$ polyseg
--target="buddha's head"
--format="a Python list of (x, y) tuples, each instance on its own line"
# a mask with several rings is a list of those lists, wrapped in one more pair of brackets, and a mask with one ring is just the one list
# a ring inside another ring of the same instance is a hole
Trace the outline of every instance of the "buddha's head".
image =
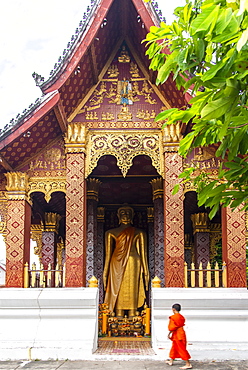
[(128, 224), (132, 223), (134, 214), (134, 209), (127, 205), (123, 205), (125, 206), (120, 207), (117, 212), (118, 217), (120, 225), (121, 224)]

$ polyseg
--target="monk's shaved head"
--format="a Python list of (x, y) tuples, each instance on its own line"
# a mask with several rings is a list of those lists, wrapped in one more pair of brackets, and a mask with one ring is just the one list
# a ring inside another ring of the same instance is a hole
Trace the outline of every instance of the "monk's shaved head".
[(181, 310), (181, 305), (177, 303), (175, 304), (173, 304), (172, 308), (173, 308), (178, 312), (182, 311)]

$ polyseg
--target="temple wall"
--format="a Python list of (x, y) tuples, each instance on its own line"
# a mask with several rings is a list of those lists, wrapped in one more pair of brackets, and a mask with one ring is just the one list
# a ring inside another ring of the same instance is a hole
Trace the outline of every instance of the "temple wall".
[(186, 319), (185, 331), (187, 336), (189, 352), (198, 347), (200, 343), (204, 343), (204, 349), (209, 344), (213, 346), (216, 343), (217, 348), (220, 343), (224, 343), (228, 348), (228, 344), (235, 343), (236, 347), (240, 343), (246, 343), (247, 348), (248, 340), (247, 334), (248, 330), (248, 291), (244, 288), (222, 288), (216, 289), (186, 288), (152, 288), (152, 345), (155, 350), (162, 348), (169, 351), (172, 342), (167, 338), (168, 332), (168, 317), (172, 315), (171, 307), (175, 303), (180, 303), (182, 307), (182, 314)]
[(73, 360), (85, 358), (91, 355), (97, 349), (98, 329), (98, 288), (84, 288), (34, 289), (15, 289), (1, 288), (0, 326), (0, 360), (43, 359), (68, 359)]

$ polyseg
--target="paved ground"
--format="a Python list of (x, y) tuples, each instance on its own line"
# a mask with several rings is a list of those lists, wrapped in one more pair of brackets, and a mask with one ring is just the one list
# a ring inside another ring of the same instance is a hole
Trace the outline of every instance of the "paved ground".
[[(115, 361), (29, 361), (0, 361), (0, 370), (23, 370), (27, 369), (36, 370), (84, 370), (109, 370), (107, 369), (116, 370), (154, 370), (179, 369), (183, 365), (183, 361), (175, 361), (173, 367), (166, 365), (164, 361), (126, 361), (120, 361)], [(229, 361), (217, 362), (213, 361), (209, 362), (192, 361), (193, 369), (198, 370), (248, 370), (248, 361)]]

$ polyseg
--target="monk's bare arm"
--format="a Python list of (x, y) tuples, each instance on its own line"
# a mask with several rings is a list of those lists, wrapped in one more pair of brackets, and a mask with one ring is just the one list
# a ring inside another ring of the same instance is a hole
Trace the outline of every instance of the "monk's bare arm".
[(113, 249), (114, 238), (110, 230), (105, 233), (105, 262), (103, 274), (103, 280), (104, 290), (106, 290), (108, 274), (109, 274), (109, 267)]

